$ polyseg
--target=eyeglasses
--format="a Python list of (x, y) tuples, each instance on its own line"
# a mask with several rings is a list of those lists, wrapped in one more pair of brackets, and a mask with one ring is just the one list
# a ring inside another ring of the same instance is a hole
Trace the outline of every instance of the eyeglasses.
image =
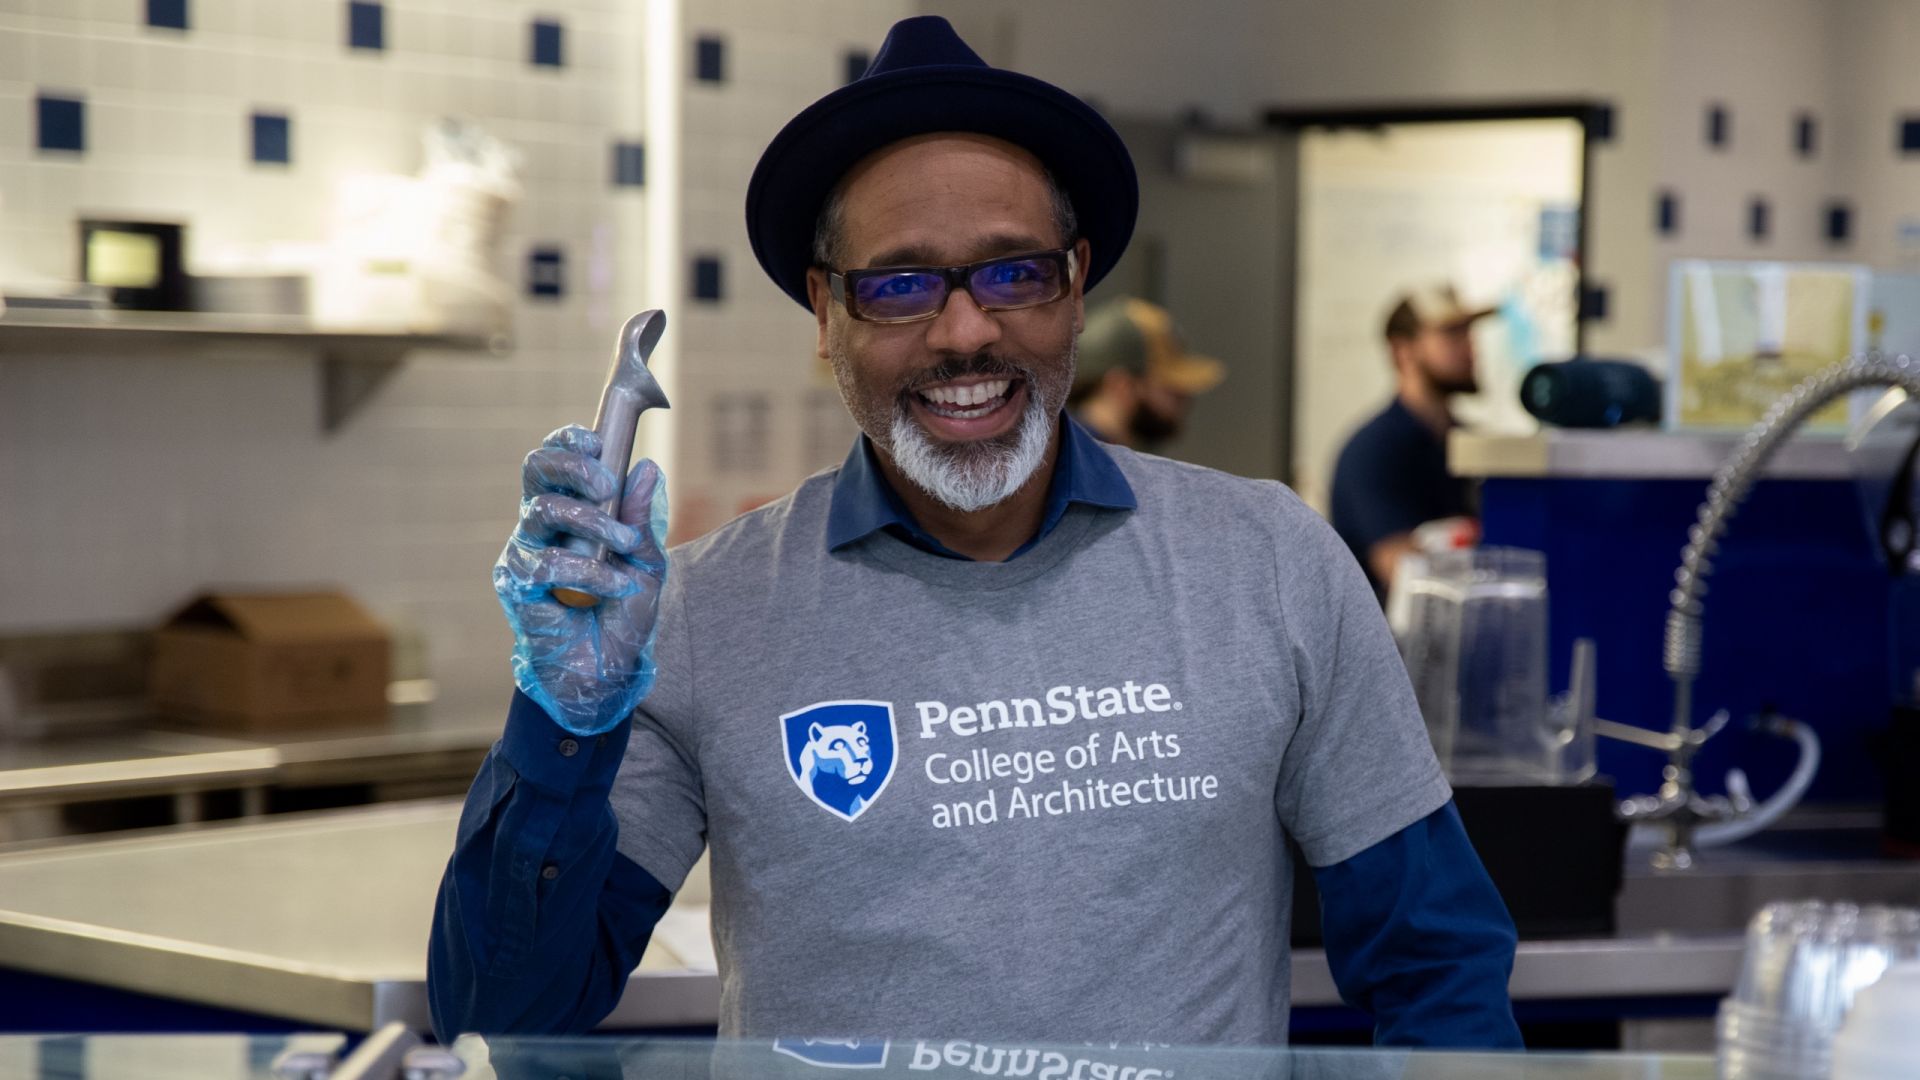
[(1007, 311), (1043, 305), (1065, 297), (1077, 268), (1073, 252), (1066, 248), (998, 257), (960, 266), (909, 266), (866, 268), (827, 274), (832, 299), (843, 304), (853, 319), (878, 323), (905, 323), (937, 317), (955, 287), (964, 290), (983, 311)]

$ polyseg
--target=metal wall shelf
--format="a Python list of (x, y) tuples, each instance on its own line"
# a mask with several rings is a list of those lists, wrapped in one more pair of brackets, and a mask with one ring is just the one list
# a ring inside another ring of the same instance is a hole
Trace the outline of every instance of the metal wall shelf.
[(145, 312), (77, 310), (23, 312), (15, 310), (0, 318), (0, 357), (151, 352), (249, 358), (267, 354), (319, 357), (321, 384), (321, 423), (324, 431), (334, 432), (365, 403), (411, 351), (429, 348), (503, 355), (508, 347), (504, 336), (317, 329), (300, 318), (188, 312)]

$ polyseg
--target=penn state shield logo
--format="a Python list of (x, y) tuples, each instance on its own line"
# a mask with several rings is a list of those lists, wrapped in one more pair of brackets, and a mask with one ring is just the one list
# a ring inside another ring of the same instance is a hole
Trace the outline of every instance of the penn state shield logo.
[(775, 1051), (819, 1067), (842, 1069), (876, 1069), (885, 1067), (890, 1041), (881, 1039), (797, 1038), (779, 1038), (774, 1043)]
[(892, 703), (854, 700), (817, 703), (779, 717), (789, 774), (809, 800), (850, 823), (877, 799), (890, 781), (897, 753)]

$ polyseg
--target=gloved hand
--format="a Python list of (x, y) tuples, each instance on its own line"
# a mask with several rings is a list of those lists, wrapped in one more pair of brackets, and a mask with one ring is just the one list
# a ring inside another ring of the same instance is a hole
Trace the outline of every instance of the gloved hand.
[[(647, 695), (654, 682), (653, 637), (666, 571), (667, 496), (656, 464), (643, 458), (625, 479), (616, 519), (599, 508), (617, 489), (615, 474), (598, 460), (602, 442), (594, 431), (572, 424), (554, 432), (524, 460), (520, 519), (493, 571), (494, 585), (516, 638), (512, 664), (516, 684), (564, 728), (578, 735), (598, 734), (616, 727)], [(566, 535), (590, 538), (608, 546), (609, 558), (596, 561), (561, 546)], [(561, 604), (551, 593), (562, 586), (603, 598), (596, 607), (576, 608)]]

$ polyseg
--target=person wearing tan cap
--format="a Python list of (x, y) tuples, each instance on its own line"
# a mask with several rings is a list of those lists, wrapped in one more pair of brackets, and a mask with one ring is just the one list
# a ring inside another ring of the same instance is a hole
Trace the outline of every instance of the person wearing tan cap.
[(1083, 425), (1105, 442), (1150, 451), (1179, 436), (1194, 397), (1219, 385), (1227, 372), (1221, 361), (1187, 352), (1166, 309), (1137, 298), (1120, 298), (1088, 312), (1085, 330), (1079, 341), (1075, 377), (1068, 404)]
[(1386, 318), (1385, 336), (1395, 373), (1396, 395), (1386, 408), (1354, 432), (1337, 460), (1331, 490), (1330, 520), (1365, 570), (1377, 593), (1384, 598), (1402, 557), (1420, 547), (1421, 538), (1439, 534), (1447, 547), (1471, 542), (1478, 537), (1476, 502), (1471, 484), (1448, 473), (1445, 438), (1455, 423), (1448, 399), (1478, 391), (1471, 325), (1493, 311), (1463, 305), (1451, 285), (1432, 285), (1399, 295)]

